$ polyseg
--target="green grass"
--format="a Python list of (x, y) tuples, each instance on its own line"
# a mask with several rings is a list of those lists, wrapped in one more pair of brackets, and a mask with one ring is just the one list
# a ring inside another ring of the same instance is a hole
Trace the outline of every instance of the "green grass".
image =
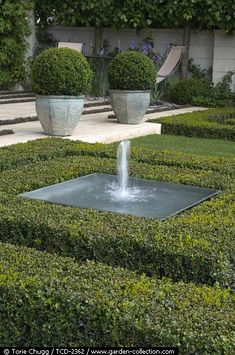
[(206, 156), (223, 157), (235, 157), (235, 143), (230, 141), (220, 140), (215, 139), (195, 138), (179, 136), (165, 135), (149, 135), (147, 136), (140, 137), (132, 140), (132, 146), (141, 148), (143, 147), (156, 150), (165, 150), (176, 151), (189, 154), (194, 154)]

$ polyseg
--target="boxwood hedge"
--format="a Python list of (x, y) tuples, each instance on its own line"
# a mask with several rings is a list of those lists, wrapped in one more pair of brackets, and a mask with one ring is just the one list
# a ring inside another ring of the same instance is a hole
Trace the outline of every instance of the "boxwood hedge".
[(139, 276), (132, 272), (120, 268), (116, 269), (98, 263), (90, 262), (80, 265), (69, 258), (63, 258), (36, 251), (31, 249), (4, 244), (0, 244), (0, 284), (1, 288), (0, 299), (0, 312), (1, 316), (0, 331), (0, 340), (1, 346), (64, 346), (108, 346), (179, 346), (181, 354), (227, 354), (232, 353), (234, 344), (234, 314), (235, 298), (228, 289), (224, 290), (218, 287), (198, 286), (191, 283), (173, 283), (168, 279), (151, 279), (143, 275)]
[(93, 145), (58, 139), (46, 139), (1, 149), (0, 200), (0, 241), (29, 246), (81, 260), (90, 259), (107, 263), (113, 266), (122, 266), (152, 275), (167, 276), (175, 279), (213, 284), (218, 282), (225, 287), (233, 282), (234, 268), (234, 229), (232, 212), (234, 184), (234, 159), (193, 157), (184, 154), (133, 149), (131, 164), (131, 175), (142, 178), (176, 182), (220, 189), (222, 193), (210, 201), (205, 202), (194, 208), (164, 222), (86, 209), (72, 208), (23, 199), (18, 196), (20, 193), (95, 172), (104, 173), (115, 173), (116, 157), (116, 146)]
[(160, 119), (154, 119), (150, 121), (153, 122), (162, 123), (162, 133), (165, 134), (180, 135), (192, 137), (212, 138), (230, 140), (235, 142), (235, 107), (228, 108), (223, 108), (211, 109), (204, 111), (199, 111), (191, 113), (176, 115)]

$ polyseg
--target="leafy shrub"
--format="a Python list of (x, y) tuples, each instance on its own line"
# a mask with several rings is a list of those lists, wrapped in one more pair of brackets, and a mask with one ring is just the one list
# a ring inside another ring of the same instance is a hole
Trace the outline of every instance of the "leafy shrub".
[(34, 61), (32, 71), (32, 82), (34, 90), (36, 93), (44, 95), (67, 95), (76, 96), (86, 94), (90, 88), (92, 73), (91, 69), (84, 56), (77, 51), (69, 48), (50, 48), (41, 53)]
[(0, 130), (0, 136), (5, 135), (14, 134), (14, 131), (10, 129), (3, 129), (5, 130)]
[(1, 271), (0, 281), (1, 287), (1, 345), (6, 346), (75, 346), (138, 346), (142, 343), (146, 346), (178, 346), (183, 354), (205, 353), (210, 354), (232, 353), (234, 342), (232, 319), (235, 299), (229, 290), (223, 290), (218, 287), (196, 286), (194, 284), (174, 283), (166, 279), (161, 280), (151, 279), (143, 275), (139, 277), (134, 273), (121, 269), (115, 269), (101, 264), (90, 262), (83, 265), (79, 265), (70, 259), (37, 252), (31, 249), (17, 247), (2, 243), (0, 247)]
[(157, 101), (162, 100), (160, 99), (164, 96), (164, 92), (163, 91), (158, 89), (157, 84), (155, 84), (155, 85), (151, 90), (150, 97), (150, 101), (152, 105), (156, 104)]
[(30, 29), (28, 12), (32, 9), (33, 4), (32, 0), (20, 1), (5, 0), (0, 2), (0, 16), (1, 20), (0, 33), (0, 89), (6, 89), (23, 80), (25, 72), (24, 70), (25, 56), (25, 52), (27, 47), (26, 38), (30, 33)]
[(231, 123), (235, 118), (235, 107), (234, 109), (221, 111), (221, 112), (211, 114), (206, 117), (207, 121), (220, 123), (221, 124), (227, 124), (227, 123), (231, 124)]
[(220, 282), (223, 286), (231, 283), (234, 264), (232, 257), (233, 253), (232, 232), (233, 224), (231, 211), (232, 207), (232, 196), (230, 192), (234, 182), (234, 167), (232, 159), (192, 157), (185, 154), (177, 154), (139, 149), (133, 149), (133, 156), (131, 162), (131, 174), (136, 177), (215, 188), (223, 190), (222, 194), (215, 198), (164, 222), (91, 210), (66, 207), (18, 198), (19, 193), (32, 190), (95, 172), (100, 173), (115, 173), (116, 159), (116, 151), (115, 146), (92, 145), (61, 140), (49, 139), (5, 148), (1, 150), (2, 173), (0, 175), (0, 241), (16, 243), (67, 256), (72, 256), (79, 260), (93, 259), (108, 263), (113, 266), (122, 266), (152, 275), (168, 276), (174, 279), (209, 283)]
[(154, 65), (151, 60), (147, 56), (142, 53), (133, 51), (126, 51), (118, 54), (111, 62), (108, 70), (110, 87), (111, 89), (126, 90), (150, 90), (154, 86), (156, 79), (156, 69)]
[(101, 57), (99, 58), (94, 57), (93, 59), (92, 57), (87, 59), (90, 65), (93, 72), (93, 78), (91, 87), (90, 94), (96, 97), (104, 97), (108, 96), (109, 85), (108, 80), (108, 61)]
[(204, 81), (197, 79), (183, 79), (185, 80), (180, 80), (173, 88), (171, 92), (171, 99), (174, 103), (179, 104), (189, 104), (193, 103), (193, 98), (196, 96), (207, 96), (208, 94), (208, 86)]
[(231, 105), (234, 95), (231, 90), (230, 83), (231, 85), (233, 73), (235, 72), (229, 71), (223, 78), (221, 82), (220, 82), (215, 85), (211, 82), (210, 85), (210, 89), (207, 95), (208, 96), (200, 96), (200, 95), (193, 97), (192, 103), (196, 105), (202, 105), (208, 107), (225, 107)]
[(230, 105), (231, 104), (231, 100), (225, 99), (219, 99), (209, 96), (197, 96), (192, 99), (192, 104), (196, 106), (211, 107), (226, 107)]
[[(214, 138), (218, 139), (222, 139), (234, 141), (235, 139), (235, 126), (233, 120), (231, 120), (235, 112), (235, 108), (231, 107), (230, 109), (229, 107), (225, 109), (211, 109), (209, 110), (171, 116), (172, 117), (165, 117), (161, 119), (151, 120), (151, 122), (156, 122), (162, 124), (162, 133), (165, 134), (181, 135), (191, 137)], [(227, 114), (232, 116), (229, 121), (223, 120), (219, 120), (218, 117), (221, 114), (223, 116)]]
[(200, 64), (194, 64), (192, 58), (190, 58), (188, 65), (188, 70), (191, 74), (193, 79), (199, 79), (207, 82), (211, 82), (212, 74), (212, 67), (211, 67), (208, 69), (202, 69)]
[(176, 84), (180, 81), (179, 77), (173, 75), (168, 77), (164, 80), (158, 84), (158, 88), (163, 94), (163, 99), (166, 101), (170, 101), (171, 99), (171, 93)]
[(232, 82), (232, 77), (234, 74), (234, 72), (230, 71), (223, 77), (223, 78), (221, 82), (217, 83), (216, 85), (212, 87), (211, 97), (215, 99), (222, 100), (230, 100), (230, 102), (233, 95), (231, 90), (230, 85)]

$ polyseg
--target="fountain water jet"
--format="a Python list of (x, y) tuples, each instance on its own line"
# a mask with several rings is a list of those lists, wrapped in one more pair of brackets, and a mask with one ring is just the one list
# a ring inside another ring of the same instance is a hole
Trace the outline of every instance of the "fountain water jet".
[(135, 186), (129, 186), (129, 165), (130, 147), (131, 145), (129, 140), (123, 140), (119, 145), (117, 151), (117, 179), (110, 184), (108, 184), (106, 189), (108, 197), (109, 195), (113, 201), (133, 201), (138, 199), (140, 201), (144, 199), (144, 197), (140, 190)]
[(117, 166), (118, 176), (120, 188), (120, 193), (123, 197), (126, 196), (128, 187), (128, 183), (129, 171), (128, 172), (129, 166), (129, 161), (128, 161), (130, 153), (130, 141), (126, 140), (120, 143), (117, 150)]
[(128, 173), (128, 160), (130, 153), (130, 141), (124, 141), (119, 144), (117, 155), (117, 167), (118, 175), (100, 174), (96, 173), (43, 188), (22, 194), (21, 196), (29, 198), (42, 200), (48, 202), (76, 207), (89, 208), (94, 208), (99, 210), (129, 214), (150, 218), (155, 218), (163, 220), (195, 205), (219, 193), (220, 191), (201, 187), (148, 180), (129, 178)]

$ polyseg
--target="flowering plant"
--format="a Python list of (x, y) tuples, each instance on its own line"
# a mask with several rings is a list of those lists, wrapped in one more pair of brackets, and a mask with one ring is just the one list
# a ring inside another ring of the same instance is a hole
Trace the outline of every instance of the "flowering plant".
[(152, 60), (155, 65), (157, 69), (159, 69), (163, 63), (164, 59), (164, 57), (158, 53), (155, 53), (154, 49), (154, 45), (152, 35), (150, 32), (145, 39), (144, 38), (143, 43), (141, 47), (139, 48), (135, 40), (131, 40), (129, 50), (142, 52), (142, 53), (146, 55)]

